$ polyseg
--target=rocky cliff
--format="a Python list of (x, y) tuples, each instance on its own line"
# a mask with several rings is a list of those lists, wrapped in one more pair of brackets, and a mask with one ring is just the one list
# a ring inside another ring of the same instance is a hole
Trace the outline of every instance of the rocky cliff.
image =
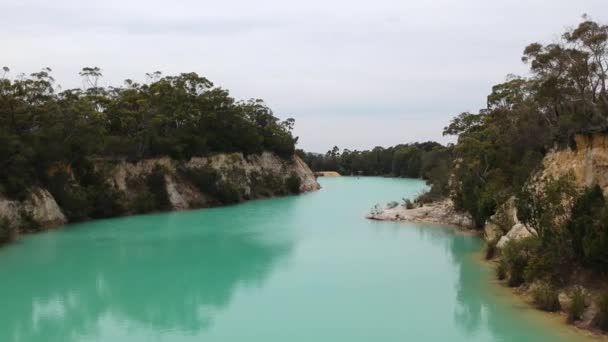
[[(541, 170), (530, 178), (530, 186), (540, 190), (548, 179), (554, 179), (571, 174), (577, 187), (581, 188), (598, 185), (603, 189), (604, 193), (608, 194), (608, 135), (604, 133), (591, 133), (587, 134), (578, 134), (573, 137), (574, 146), (564, 149), (555, 149), (551, 151), (543, 158)], [(518, 220), (514, 197), (499, 207), (496, 213), (486, 222), (485, 229), (486, 240), (497, 243), (499, 249), (505, 246), (508, 241), (526, 238), (536, 234), (535, 228), (526, 226)]]
[[(246, 200), (284, 195), (292, 193), (315, 191), (320, 188), (313, 173), (297, 155), (287, 161), (271, 153), (246, 156), (240, 153), (214, 155), (209, 157), (197, 157), (184, 162), (165, 158), (149, 159), (134, 163), (123, 161), (98, 159), (93, 162), (95, 174), (102, 175), (104, 186), (122, 209), (121, 214), (127, 214), (158, 210), (181, 210), (222, 205)], [(16, 234), (51, 228), (68, 222), (70, 218), (60, 199), (53, 196), (47, 189), (34, 188), (26, 199), (19, 201), (0, 196), (0, 235), (7, 239)], [(166, 203), (160, 208), (145, 205), (153, 191), (161, 192)], [(149, 178), (153, 174), (159, 175), (160, 190), (151, 190)], [(81, 185), (74, 175), (69, 174), (69, 188), (78, 189)]]
[(555, 178), (565, 175), (570, 172), (574, 175), (577, 185), (581, 187), (586, 187), (597, 184), (603, 189), (605, 193), (608, 193), (608, 135), (601, 133), (593, 133), (589, 134), (579, 134), (574, 136), (574, 147), (565, 149), (557, 149), (547, 154), (543, 161), (543, 170), (535, 177), (535, 181), (542, 181), (550, 177)]

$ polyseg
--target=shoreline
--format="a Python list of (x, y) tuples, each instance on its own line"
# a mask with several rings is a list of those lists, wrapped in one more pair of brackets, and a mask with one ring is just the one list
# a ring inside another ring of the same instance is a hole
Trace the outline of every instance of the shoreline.
[[(577, 338), (582, 338), (586, 341), (608, 341), (608, 334), (590, 326), (576, 323), (567, 323), (567, 316), (563, 308), (556, 312), (549, 312), (539, 309), (533, 304), (529, 290), (525, 286), (513, 287), (506, 286), (506, 282), (496, 279), (494, 272), (496, 265), (496, 258), (488, 259), (483, 255), (485, 247), (471, 256), (485, 269), (484, 282), (498, 297), (508, 297), (503, 299), (507, 301), (506, 305), (521, 306), (525, 310), (527, 315), (535, 316), (534, 319), (542, 320), (544, 324), (550, 324), (566, 333), (575, 334)], [(412, 208), (407, 208), (403, 203), (393, 207), (381, 208), (377, 206), (365, 218), (376, 221), (383, 221), (440, 225), (452, 229), (457, 233), (477, 236), (484, 242), (488, 241), (487, 225), (482, 229), (474, 229), (472, 221), (468, 221), (465, 214), (456, 212), (450, 200), (442, 200)]]
[(18, 244), (21, 239), (27, 237), (51, 232), (61, 230), (67, 227), (80, 224), (98, 221), (133, 217), (160, 214), (166, 214), (178, 212), (182, 212), (213, 209), (235, 206), (257, 201), (296, 196), (300, 196), (319, 191), (323, 188), (319, 186), (318, 188), (304, 191), (294, 194), (277, 195), (265, 197), (260, 197), (243, 200), (235, 203), (210, 206), (187, 208), (175, 208), (167, 210), (163, 210), (140, 213), (133, 213), (108, 217), (87, 219), (83, 220), (68, 222), (61, 222), (54, 224), (46, 225), (40, 229), (32, 231), (22, 231), (15, 234), (10, 241), (0, 241), (0, 249), (13, 245)]
[(502, 281), (495, 278), (494, 273), (495, 261), (484, 259), (483, 250), (475, 253), (471, 256), (480, 266), (485, 269), (484, 280), (484, 285), (490, 292), (508, 305), (519, 311), (524, 315), (528, 316), (544, 325), (548, 325), (548, 328), (558, 329), (560, 333), (572, 335), (572, 337), (581, 338), (585, 341), (608, 341), (608, 335), (599, 331), (594, 330), (567, 323), (567, 316), (563, 311), (551, 312), (540, 310), (535, 307), (528, 293), (526, 293), (519, 287), (514, 288), (508, 286)]

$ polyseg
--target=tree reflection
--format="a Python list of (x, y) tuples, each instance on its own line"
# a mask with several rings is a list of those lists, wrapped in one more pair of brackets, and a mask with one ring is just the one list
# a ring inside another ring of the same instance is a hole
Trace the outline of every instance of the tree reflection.
[[(261, 233), (240, 228), (231, 224), (231, 230), (209, 228), (204, 230), (204, 234), (180, 227), (181, 221), (172, 222), (167, 217), (159, 216), (158, 221), (146, 225), (164, 225), (160, 232), (171, 235), (171, 229), (184, 229), (188, 231), (164, 239), (157, 236), (114, 237), (109, 233), (93, 240), (83, 241), (77, 238), (71, 240), (67, 235), (60, 239), (41, 239), (38, 258), (26, 262), (26, 268), (1, 281), (3, 316), (0, 323), (0, 341), (59, 341), (80, 340), (84, 336), (95, 336), (101, 320), (111, 318), (122, 322), (153, 327), (155, 331), (178, 330), (185, 334), (194, 334), (208, 328), (215, 313), (228, 305), (237, 288), (245, 286), (260, 286), (276, 265), (290, 253), (292, 247), (287, 238), (276, 241), (264, 240)], [(92, 243), (89, 253), (82, 253), (75, 258), (71, 243)], [(2, 270), (2, 274), (11, 274), (10, 270)], [(155, 231), (151, 226), (146, 228)]]

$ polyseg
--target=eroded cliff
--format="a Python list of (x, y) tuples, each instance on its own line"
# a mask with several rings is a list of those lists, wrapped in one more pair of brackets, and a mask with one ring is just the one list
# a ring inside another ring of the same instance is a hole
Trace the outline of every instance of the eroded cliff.
[[(101, 175), (104, 189), (108, 192), (107, 196), (112, 202), (112, 206), (119, 207), (119, 211), (112, 212), (106, 216), (124, 215), (161, 210), (182, 210), (223, 205), (253, 199), (285, 195), (294, 193), (314, 191), (320, 188), (313, 173), (297, 155), (290, 159), (283, 159), (272, 153), (265, 152), (259, 155), (245, 156), (241, 153), (219, 154), (207, 157), (198, 157), (185, 161), (178, 161), (167, 158), (147, 159), (133, 164), (123, 160), (94, 160), (93, 164), (95, 175)], [(8, 240), (19, 234), (51, 228), (67, 223), (78, 213), (74, 213), (75, 208), (68, 208), (74, 200), (64, 194), (66, 189), (54, 190), (61, 197), (55, 198), (48, 189), (36, 187), (29, 194), (25, 200), (15, 200), (0, 196), (0, 229), (4, 240)], [(70, 170), (64, 187), (69, 187), (73, 191), (85, 187)], [(156, 186), (151, 187), (151, 179)], [(90, 218), (82, 214), (82, 219)]]

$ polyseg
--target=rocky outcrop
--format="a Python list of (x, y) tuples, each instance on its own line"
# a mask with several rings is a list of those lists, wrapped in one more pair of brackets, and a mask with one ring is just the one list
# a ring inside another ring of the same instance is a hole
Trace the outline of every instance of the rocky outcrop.
[(497, 209), (496, 213), (487, 220), (484, 229), (484, 237), (487, 241), (495, 243), (498, 249), (502, 249), (510, 241), (515, 241), (531, 237), (536, 235), (536, 231), (532, 228), (527, 226), (520, 221), (517, 215), (517, 208), (515, 202), (515, 198), (511, 197), (502, 205)]
[(27, 230), (53, 227), (67, 222), (66, 218), (55, 200), (47, 190), (36, 188), (30, 194), (28, 198), (24, 201), (18, 201), (0, 197), (0, 218), (6, 221), (10, 228), (16, 230)]
[[(529, 187), (542, 192), (543, 186), (549, 179), (556, 179), (571, 174), (577, 186), (581, 188), (598, 185), (608, 194), (608, 135), (600, 133), (592, 133), (588, 134), (578, 134), (574, 136), (574, 148), (556, 149), (550, 152), (544, 157), (541, 170), (530, 178)], [(514, 197), (512, 197), (498, 209), (496, 214), (487, 221), (485, 227), (485, 237), (487, 241), (498, 241), (496, 246), (500, 249), (504, 247), (509, 241), (522, 239), (536, 235), (536, 231), (531, 227), (526, 226), (518, 220)]]
[[(218, 154), (207, 157), (195, 157), (186, 162), (180, 162), (167, 158), (148, 159), (137, 163), (129, 163), (122, 160), (104, 172), (110, 175), (107, 180), (110, 185), (132, 198), (137, 195), (141, 180), (158, 168), (163, 170), (168, 198), (172, 210), (180, 210), (210, 206), (216, 204), (213, 195), (208, 193), (194, 185), (184, 171), (201, 170), (211, 170), (217, 173), (224, 187), (234, 187), (234, 190), (242, 200), (269, 197), (283, 194), (279, 188), (283, 186), (288, 178), (294, 176), (300, 180), (299, 192), (307, 192), (316, 190), (320, 188), (313, 173), (309, 168), (298, 156), (285, 160), (272, 153), (265, 152), (259, 155), (252, 155), (245, 157), (242, 153)], [(275, 189), (270, 189), (266, 186), (257, 186), (262, 182), (272, 182)], [(103, 161), (101, 167), (107, 167)]]
[[(93, 164), (97, 173), (103, 176), (108, 190), (116, 193), (112, 196), (119, 197), (127, 214), (135, 211), (129, 209), (134, 202), (145, 200), (150, 191), (146, 178), (160, 169), (168, 203), (164, 210), (181, 210), (219, 205), (224, 203), (217, 197), (225, 192), (231, 195), (231, 203), (245, 200), (283, 195), (294, 192), (294, 181), (300, 192), (309, 192), (320, 188), (312, 171), (298, 156), (288, 159), (283, 159), (274, 154), (266, 152), (259, 155), (245, 156), (241, 153), (219, 154), (207, 157), (197, 157), (185, 162), (164, 158), (149, 159), (134, 163), (121, 160), (95, 159)], [(9, 226), (11, 233), (27, 232), (62, 225), (68, 221), (58, 204), (49, 191), (37, 187), (31, 192), (26, 200), (20, 201), (0, 197), (0, 227)], [(210, 181), (209, 189), (204, 189), (192, 179), (192, 173), (203, 172), (214, 176)], [(78, 188), (80, 186), (71, 174), (71, 186)], [(0, 241), (4, 232), (0, 231)]]
[(408, 209), (405, 205), (390, 205), (383, 207), (375, 207), (366, 217), (369, 219), (387, 221), (403, 221), (424, 223), (443, 224), (454, 225), (466, 228), (473, 228), (474, 224), (473, 220), (468, 214), (455, 210), (451, 200), (444, 200), (426, 204), (421, 206)]
[(496, 245), (496, 247), (500, 249), (505, 247), (510, 241), (518, 241), (527, 238), (532, 237), (537, 235), (536, 231), (532, 228), (528, 227), (521, 223), (517, 223), (511, 228), (507, 234), (501, 237)]
[(542, 182), (550, 177), (554, 179), (572, 172), (578, 186), (586, 187), (598, 184), (608, 195), (608, 134), (594, 133), (591, 134), (579, 134), (574, 136), (575, 147), (564, 149), (551, 151), (544, 158), (542, 171), (534, 177), (533, 181), (538, 182)]

